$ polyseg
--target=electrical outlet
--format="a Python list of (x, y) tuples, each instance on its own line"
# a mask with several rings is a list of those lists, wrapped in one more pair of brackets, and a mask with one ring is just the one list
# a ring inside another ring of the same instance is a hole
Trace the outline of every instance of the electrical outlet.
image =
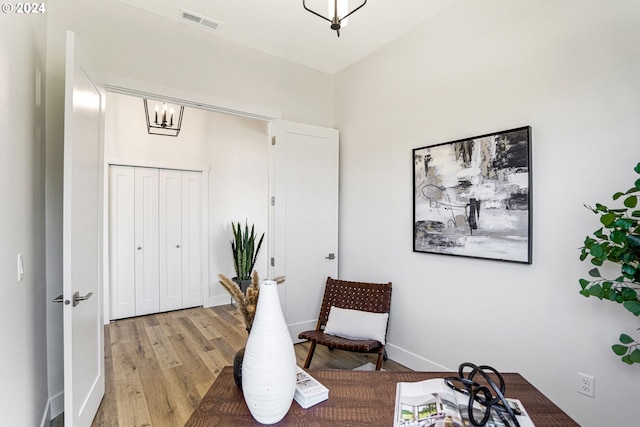
[(577, 392), (593, 398), (594, 397), (595, 379), (593, 376), (579, 372), (578, 371), (577, 378)]

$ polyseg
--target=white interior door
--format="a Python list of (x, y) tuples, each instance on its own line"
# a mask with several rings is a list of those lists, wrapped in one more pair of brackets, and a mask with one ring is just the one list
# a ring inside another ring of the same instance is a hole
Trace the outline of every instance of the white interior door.
[(65, 104), (64, 133), (63, 234), (63, 279), (64, 385), (65, 427), (90, 427), (104, 393), (104, 363), (102, 305), (102, 222), (103, 121), (104, 92), (92, 76), (87, 60), (78, 47), (74, 34), (68, 31), (66, 43)]
[(158, 246), (158, 191), (159, 173), (157, 169), (147, 168), (135, 168), (135, 283), (135, 316), (159, 312), (159, 296), (158, 285), (159, 281)]
[(160, 170), (159, 176), (159, 257), (160, 273), (159, 277), (160, 289), (160, 311), (178, 310), (182, 308), (182, 241), (182, 212), (181, 191), (182, 187), (181, 172), (173, 170)]
[(315, 328), (327, 276), (338, 277), (338, 250), (338, 130), (284, 121), (276, 121), (274, 132), (277, 140), (273, 146), (274, 187), (273, 216), (273, 245), (272, 276), (286, 275), (286, 281), (281, 285), (279, 292), (286, 320), (294, 342), (298, 342), (298, 332)]
[(135, 284), (136, 276), (135, 272), (136, 256), (134, 227), (135, 229), (135, 168), (123, 166), (110, 166), (109, 171), (109, 278), (110, 319), (117, 319), (135, 316), (136, 312), (135, 301)]

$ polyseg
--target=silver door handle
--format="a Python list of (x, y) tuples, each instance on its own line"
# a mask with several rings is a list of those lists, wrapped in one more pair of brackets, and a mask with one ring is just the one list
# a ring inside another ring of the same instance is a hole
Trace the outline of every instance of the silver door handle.
[(333, 253), (329, 253), (327, 257), (324, 258), (327, 259), (331, 260), (335, 259), (335, 254)]
[(60, 294), (59, 296), (55, 298), (52, 302), (57, 303), (63, 303), (66, 305), (67, 305), (71, 302), (68, 300), (64, 300), (63, 295), (64, 294)]
[(79, 302), (88, 300), (93, 294), (94, 293), (90, 292), (84, 296), (80, 296), (78, 291), (73, 294), (73, 307), (77, 306), (79, 303)]

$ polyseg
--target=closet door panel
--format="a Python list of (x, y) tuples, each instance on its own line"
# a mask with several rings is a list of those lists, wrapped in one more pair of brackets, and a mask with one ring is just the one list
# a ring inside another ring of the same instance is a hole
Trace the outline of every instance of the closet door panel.
[(159, 275), (158, 270), (159, 266), (158, 259), (159, 255), (158, 246), (158, 169), (136, 168), (135, 173), (135, 283), (135, 296), (136, 316), (159, 312)]
[(182, 229), (181, 225), (182, 219), (182, 213), (181, 190), (182, 184), (180, 171), (166, 170), (159, 170), (159, 268), (160, 300), (160, 311), (178, 310), (182, 308), (182, 247)]
[(202, 305), (202, 246), (203, 242), (202, 229), (202, 174), (197, 172), (182, 172), (182, 299), (184, 308)]
[(134, 167), (111, 166), (109, 170), (109, 248), (109, 284), (110, 306), (110, 319), (116, 319), (135, 316), (135, 293), (134, 230)]

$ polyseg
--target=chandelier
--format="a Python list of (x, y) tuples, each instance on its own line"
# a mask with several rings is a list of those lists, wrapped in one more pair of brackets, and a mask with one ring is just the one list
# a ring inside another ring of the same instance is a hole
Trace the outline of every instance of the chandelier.
[[(182, 117), (183, 119), (184, 106), (180, 105), (172, 105), (162, 101), (162, 107), (160, 107), (159, 103), (156, 103), (153, 111), (149, 111), (148, 104), (148, 100), (143, 98), (148, 133), (155, 135), (170, 136), (177, 137), (181, 129)], [(179, 107), (179, 111), (177, 119), (174, 120), (175, 109)]]
[(328, 0), (328, 10), (329, 18), (307, 7), (306, 0), (303, 0), (303, 6), (305, 10), (331, 23), (330, 28), (336, 31), (338, 37), (340, 37), (340, 30), (347, 25), (347, 18), (366, 4), (368, 0), (365, 0), (356, 8), (349, 12), (348, 0)]

